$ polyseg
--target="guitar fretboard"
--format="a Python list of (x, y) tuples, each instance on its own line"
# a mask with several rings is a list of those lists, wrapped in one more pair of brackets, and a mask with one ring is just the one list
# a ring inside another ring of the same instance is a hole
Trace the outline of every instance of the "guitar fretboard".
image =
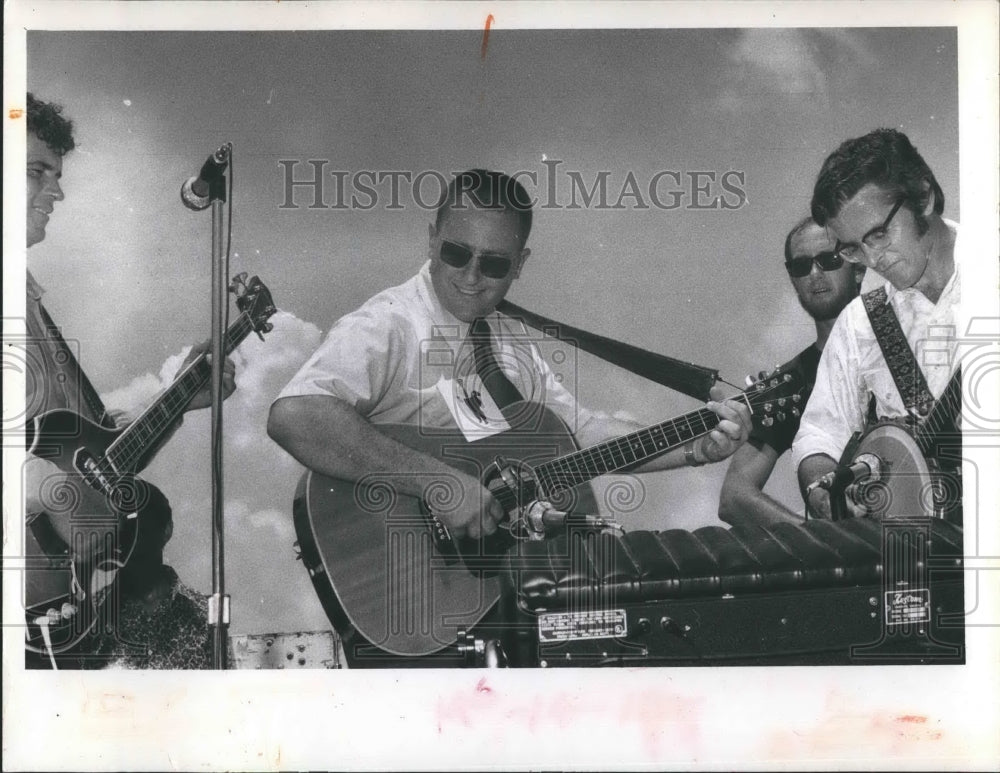
[[(133, 470), (148, 450), (156, 445), (177, 421), (193, 398), (211, 378), (211, 367), (205, 353), (191, 363), (182, 375), (127, 428), (106, 451), (106, 459), (120, 471)], [(248, 314), (243, 312), (227, 331), (223, 349), (228, 356), (255, 328)]]
[(551, 492), (581, 484), (601, 475), (627, 468), (664, 453), (709, 432), (718, 425), (718, 418), (714, 412), (705, 408), (553, 460), (536, 467), (535, 472), (544, 490)]
[(943, 393), (935, 403), (928, 417), (916, 430), (915, 435), (918, 446), (925, 455), (933, 454), (933, 448), (940, 435), (956, 429), (956, 418), (960, 415), (962, 406), (961, 373), (960, 366), (953, 375)]

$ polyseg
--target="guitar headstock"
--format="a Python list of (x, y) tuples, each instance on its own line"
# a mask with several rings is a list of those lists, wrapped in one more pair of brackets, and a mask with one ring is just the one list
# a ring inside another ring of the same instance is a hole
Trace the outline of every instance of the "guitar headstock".
[(237, 307), (249, 317), (254, 330), (263, 341), (263, 333), (269, 332), (273, 329), (273, 325), (267, 321), (277, 310), (274, 304), (269, 290), (256, 275), (247, 280), (247, 274), (243, 272), (235, 276), (231, 282), (229, 288), (236, 296)]
[(808, 397), (806, 385), (799, 373), (782, 372), (779, 367), (770, 373), (761, 372), (756, 380), (746, 378), (750, 385), (744, 394), (752, 410), (752, 419), (755, 425), (770, 427), (776, 422), (781, 422), (801, 416), (802, 407)]

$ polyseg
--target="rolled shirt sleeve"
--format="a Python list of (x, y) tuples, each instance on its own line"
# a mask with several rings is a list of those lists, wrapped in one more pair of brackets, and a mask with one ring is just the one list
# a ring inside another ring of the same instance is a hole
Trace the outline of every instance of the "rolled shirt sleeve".
[[(317, 351), (308, 360), (275, 399), (325, 394), (344, 401), (374, 424), (412, 424), (449, 429), (457, 425), (440, 390), (475, 371), (472, 343), (467, 340), (469, 323), (462, 322), (446, 311), (436, 299), (426, 264), (417, 275), (402, 285), (381, 292), (358, 309), (337, 321)], [(545, 404), (575, 432), (591, 418), (591, 414), (579, 407), (572, 393), (548, 365), (539, 349), (540, 334), (532, 333), (518, 320), (495, 313), (488, 318), (501, 367), (526, 400)]]
[(858, 376), (858, 343), (846, 312), (837, 320), (824, 349), (818, 366), (815, 385), (802, 415), (799, 428), (792, 445), (792, 464), (796, 469), (804, 458), (817, 454), (824, 454), (838, 460), (853, 433), (861, 429), (864, 425), (867, 402), (867, 386)]
[(326, 395), (345, 401), (363, 415), (370, 415), (389, 392), (401, 360), (400, 356), (402, 329), (388, 304), (376, 303), (364, 307), (341, 318), (332, 328), (324, 341), (279, 394), (278, 399), (297, 396)]

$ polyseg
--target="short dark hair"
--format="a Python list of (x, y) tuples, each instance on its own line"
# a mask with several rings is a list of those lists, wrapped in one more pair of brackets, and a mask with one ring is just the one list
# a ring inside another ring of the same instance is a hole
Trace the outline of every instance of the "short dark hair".
[(452, 209), (464, 209), (466, 205), (462, 203), (461, 198), (469, 197), (475, 207), (485, 209), (500, 209), (513, 212), (517, 215), (522, 245), (527, 242), (532, 223), (532, 203), (524, 187), (517, 181), (504, 173), (481, 169), (473, 169), (457, 174), (449, 184), (442, 200), (438, 205), (435, 221), (435, 230), (439, 229), (447, 212)]
[[(874, 184), (897, 197), (904, 198), (907, 207), (914, 214), (920, 233), (924, 233), (928, 226), (923, 212), (929, 193), (934, 193), (934, 212), (939, 215), (943, 212), (945, 200), (943, 192), (929, 167), (905, 134), (894, 129), (881, 128), (858, 138), (845, 141), (825, 160), (817, 179), (811, 204), (812, 217), (821, 227), (837, 215), (843, 203), (855, 196), (866, 184)], [(930, 190), (925, 192), (923, 185), (926, 180), (930, 185)]]
[[(788, 263), (793, 259), (792, 248), (792, 240), (810, 226), (823, 227), (816, 223), (812, 216), (807, 216), (797, 223), (789, 232), (786, 237), (784, 248), (785, 262)], [(853, 263), (855, 275), (863, 278), (868, 268), (862, 263)]]
[(791, 250), (791, 243), (794, 237), (811, 225), (817, 225), (812, 217), (806, 217), (793, 227), (786, 236), (784, 249), (785, 261), (786, 263), (792, 260), (793, 256)]
[(27, 92), (27, 131), (42, 140), (57, 155), (62, 156), (75, 148), (75, 143), (72, 132), (73, 128), (72, 122), (61, 115), (63, 108), (59, 105), (45, 102), (36, 98), (32, 93)]

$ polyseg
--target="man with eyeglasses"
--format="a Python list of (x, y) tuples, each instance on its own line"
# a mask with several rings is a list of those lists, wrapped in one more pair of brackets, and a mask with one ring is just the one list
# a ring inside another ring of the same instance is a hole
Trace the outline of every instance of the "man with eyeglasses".
[(835, 242), (836, 253), (849, 262), (861, 263), (885, 278), (884, 296), (867, 294), (848, 305), (832, 330), (818, 368), (816, 384), (793, 445), (793, 460), (810, 513), (822, 517), (831, 516), (830, 493), (818, 482), (835, 468), (853, 434), (864, 430), (870, 416), (918, 422), (928, 409), (926, 402), (916, 410), (909, 410), (898, 390), (870, 320), (865, 301), (891, 307), (924, 378), (930, 397), (939, 398), (951, 379), (955, 356), (955, 310), (960, 301), (959, 259), (956, 251), (957, 225), (943, 217), (944, 194), (930, 169), (906, 136), (897, 130), (881, 129), (845, 142), (825, 160), (814, 188), (811, 213), (818, 224), (824, 225)]
[[(268, 427), (271, 437), (304, 465), (326, 475), (354, 481), (372, 473), (384, 474), (399, 493), (420, 497), (429, 477), (459, 477), (466, 492), (461, 507), (440, 516), (454, 536), (478, 537), (494, 532), (506, 513), (481, 482), (432, 457), (409, 448), (376, 430), (379, 424), (410, 424), (428, 428), (466, 428), (474, 438), (477, 428), (488, 434), (503, 418), (502, 393), (514, 386), (516, 398), (543, 403), (565, 422), (583, 447), (642, 428), (638, 424), (590, 412), (578, 406), (572, 394), (555, 378), (522, 323), (495, 311), (523, 269), (531, 251), (526, 246), (532, 219), (530, 199), (520, 183), (498, 172), (471, 169), (453, 179), (429, 229), (427, 262), (410, 281), (380, 293), (336, 323), (327, 338), (272, 404)], [(745, 405), (716, 399), (707, 404), (720, 418), (718, 427), (684, 447), (647, 462), (641, 472), (718, 461), (729, 456), (748, 436), (750, 421)], [(484, 339), (492, 346), (505, 377), (488, 384), (477, 373)]]
[[(849, 263), (836, 254), (833, 243), (827, 233), (809, 217), (798, 223), (788, 234), (785, 241), (785, 267), (800, 304), (814, 321), (817, 340), (781, 367), (782, 372), (798, 374), (808, 393), (815, 381), (820, 357), (838, 315), (858, 295), (866, 270), (865, 265)], [(739, 448), (732, 458), (720, 493), (719, 518), (735, 527), (748, 522), (764, 526), (785, 522), (801, 522), (801, 516), (763, 491), (778, 459), (790, 449), (799, 426), (798, 418), (791, 415), (769, 427), (754, 426), (748, 442)]]

